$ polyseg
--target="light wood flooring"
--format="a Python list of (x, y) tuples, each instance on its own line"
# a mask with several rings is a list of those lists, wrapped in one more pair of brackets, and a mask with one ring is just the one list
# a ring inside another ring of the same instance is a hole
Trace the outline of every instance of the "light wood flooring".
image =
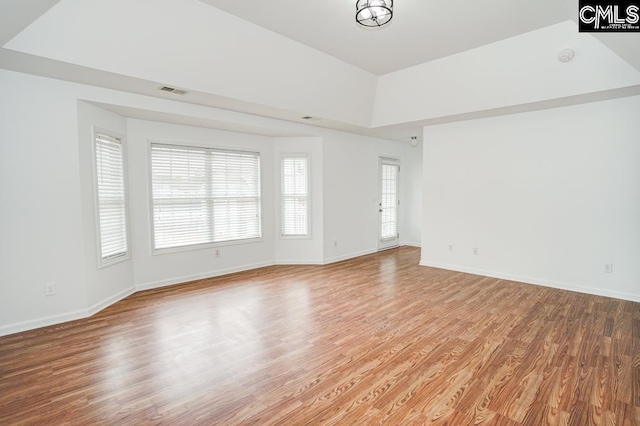
[(0, 338), (0, 425), (110, 424), (115, 425), (377, 425), (443, 424), (454, 425), (640, 425), (640, 304), (419, 266), (419, 249), (401, 248), (326, 266), (278, 266), (134, 294), (90, 318)]

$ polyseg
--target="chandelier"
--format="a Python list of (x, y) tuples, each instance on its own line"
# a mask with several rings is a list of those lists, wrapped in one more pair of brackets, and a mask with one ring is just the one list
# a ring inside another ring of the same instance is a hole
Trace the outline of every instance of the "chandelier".
[(379, 27), (386, 24), (391, 21), (393, 14), (393, 0), (357, 0), (356, 5), (356, 21), (360, 24), (367, 27)]

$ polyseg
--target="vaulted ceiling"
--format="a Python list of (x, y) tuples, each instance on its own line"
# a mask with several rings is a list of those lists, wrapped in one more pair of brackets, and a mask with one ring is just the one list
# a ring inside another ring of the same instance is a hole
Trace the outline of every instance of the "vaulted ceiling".
[(395, 16), (387, 27), (367, 31), (355, 22), (355, 1), (347, 0), (302, 1), (298, 0), (280, 0), (274, 3), (257, 0), (200, 0), (210, 5), (326, 53), (354, 66), (378, 75), (385, 74), (492, 43), (567, 20), (570, 15), (565, 3), (554, 0), (480, 0), (468, 2), (459, 2), (443, 0), (395, 0)]
[[(573, 104), (640, 93), (640, 34), (615, 34), (597, 35), (578, 33), (575, 21), (577, 2), (561, 0), (481, 0), (463, 3), (443, 0), (395, 0), (394, 19), (388, 26), (374, 30), (363, 29), (354, 22), (355, 0), (280, 0), (276, 2), (224, 0), (4, 0), (0, 5), (0, 67), (55, 78), (280, 119), (300, 122), (303, 115), (318, 118), (306, 124), (402, 140), (424, 125)], [(576, 50), (575, 60), (565, 65), (557, 61), (557, 52), (565, 47)], [(163, 84), (190, 91), (180, 98), (157, 90)], [(122, 114), (135, 115), (132, 109), (120, 108)], [(141, 115), (153, 118), (153, 111), (144, 111)]]

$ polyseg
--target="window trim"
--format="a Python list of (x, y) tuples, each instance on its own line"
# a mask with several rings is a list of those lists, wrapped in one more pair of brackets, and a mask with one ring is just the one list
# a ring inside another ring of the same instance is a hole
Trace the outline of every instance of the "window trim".
[[(400, 173), (401, 167), (401, 159), (394, 156), (387, 156), (383, 155), (379, 157), (378, 166), (378, 186), (382, 178), (382, 166), (385, 165), (397, 166), (398, 168), (396, 180), (398, 205), (396, 207), (396, 236), (381, 238), (382, 216), (379, 214), (378, 225), (378, 247), (381, 242), (387, 242), (396, 239), (398, 240), (398, 244), (400, 244), (401, 208), (400, 200), (401, 196), (401, 177)], [(381, 190), (379, 186), (378, 191), (378, 202), (381, 202)]]
[[(171, 140), (151, 139), (147, 139), (146, 147), (148, 192), (148, 207), (149, 233), (148, 242), (150, 251), (148, 252), (153, 256), (171, 254), (199, 250), (210, 249), (218, 247), (241, 245), (259, 243), (264, 241), (264, 182), (263, 173), (264, 169), (263, 164), (263, 149), (249, 146), (213, 145), (205, 142), (191, 141), (187, 142)], [(191, 148), (232, 151), (258, 154), (259, 159), (260, 169), (260, 237), (216, 242), (211, 242), (181, 246), (177, 247), (155, 248), (155, 227), (154, 218), (153, 185), (152, 150), (152, 145), (158, 145), (173, 146), (181, 148)]]
[[(126, 137), (123, 134), (95, 126), (91, 126), (91, 133), (92, 136), (91, 145), (93, 185), (92, 189), (94, 196), (94, 220), (96, 239), (96, 247), (97, 268), (101, 269), (127, 261), (131, 259), (131, 242), (130, 219), (129, 204), (130, 206), (129, 189), (128, 161)], [(122, 158), (123, 176), (125, 223), (125, 239), (127, 246), (127, 251), (123, 254), (106, 258), (102, 258), (102, 239), (100, 221), (100, 205), (98, 185), (97, 155), (96, 146), (96, 140), (98, 135), (102, 135), (119, 140), (122, 147)]]
[[(312, 157), (310, 151), (283, 151), (279, 153), (278, 160), (278, 168), (277, 172), (279, 176), (279, 184), (277, 189), (278, 193), (278, 206), (279, 212), (278, 219), (279, 238), (283, 240), (312, 240), (312, 234)], [(288, 157), (305, 157), (307, 161), (307, 234), (303, 235), (289, 235), (283, 234), (283, 222), (284, 218), (282, 204), (283, 199), (282, 186), (283, 182), (282, 169), (282, 160)]]

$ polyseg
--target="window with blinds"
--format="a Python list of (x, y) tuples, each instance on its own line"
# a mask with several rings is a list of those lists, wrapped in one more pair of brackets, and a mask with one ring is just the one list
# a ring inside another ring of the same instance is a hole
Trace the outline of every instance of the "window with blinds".
[(128, 248), (125, 185), (124, 164), (123, 145), (121, 140), (104, 134), (95, 134), (95, 165), (97, 193), (100, 257), (103, 266), (122, 259), (128, 255)]
[(160, 144), (151, 144), (151, 153), (154, 249), (164, 249), (238, 240), (261, 238), (260, 153)]
[(281, 157), (281, 236), (294, 236), (303, 237), (309, 235), (309, 187), (308, 156), (305, 154), (283, 154)]

